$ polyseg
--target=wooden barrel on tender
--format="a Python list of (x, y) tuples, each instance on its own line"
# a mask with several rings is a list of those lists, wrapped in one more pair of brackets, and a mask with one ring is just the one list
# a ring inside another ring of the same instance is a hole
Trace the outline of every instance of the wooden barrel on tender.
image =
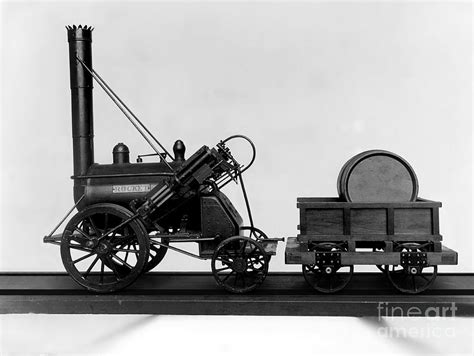
[(343, 200), (351, 202), (393, 202), (416, 201), (418, 193), (418, 183), (416, 175), (412, 167), (401, 157), (391, 152), (382, 150), (369, 150), (361, 153), (353, 157), (345, 163), (340, 172), (338, 178), (338, 191), (339, 195)]

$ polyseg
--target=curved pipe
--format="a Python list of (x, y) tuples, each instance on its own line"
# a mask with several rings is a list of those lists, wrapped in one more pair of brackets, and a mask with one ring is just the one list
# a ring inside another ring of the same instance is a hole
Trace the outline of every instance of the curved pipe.
[(250, 162), (247, 166), (243, 166), (243, 168), (240, 172), (240, 174), (241, 174), (247, 170), (252, 165), (255, 160), (256, 156), (256, 149), (255, 145), (248, 137), (243, 135), (237, 134), (238, 135), (234, 135), (230, 136), (221, 142), (225, 143), (233, 139), (237, 138), (241, 138), (245, 140), (251, 145), (252, 149), (252, 158)]

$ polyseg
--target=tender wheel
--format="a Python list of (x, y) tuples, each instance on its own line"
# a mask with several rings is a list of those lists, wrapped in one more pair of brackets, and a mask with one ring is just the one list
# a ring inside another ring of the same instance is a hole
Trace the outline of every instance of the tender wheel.
[[(318, 263), (314, 265), (303, 265), (302, 268), (303, 274), (306, 281), (312, 288), (322, 293), (335, 293), (345, 288), (352, 278), (353, 272), (353, 265), (347, 266), (340, 265), (336, 259), (333, 263)], [(330, 243), (315, 244), (310, 249), (316, 252), (335, 253), (348, 250), (340, 244)]]
[(135, 281), (142, 271), (147, 261), (149, 253), (149, 242), (143, 224), (137, 220), (128, 220), (133, 216), (130, 211), (120, 206), (113, 204), (95, 204), (74, 215), (67, 225), (63, 233), (61, 245), (61, 257), (66, 270), (75, 281), (90, 291), (101, 293), (114, 292), (126, 287)]
[[(437, 266), (420, 266), (416, 265), (411, 266), (391, 265), (385, 267), (386, 274), (391, 284), (400, 292), (410, 294), (416, 294), (421, 293), (429, 288), (433, 283), (437, 275)], [(395, 250), (398, 252), (426, 252), (427, 248), (423, 245), (415, 243), (406, 243), (398, 246)]]
[(244, 293), (252, 291), (260, 285), (264, 280), (268, 272), (269, 258), (261, 245), (256, 241), (250, 238), (241, 236), (236, 236), (227, 239), (220, 243), (216, 249), (212, 258), (211, 264), (212, 272), (217, 283), (228, 291), (235, 293)]

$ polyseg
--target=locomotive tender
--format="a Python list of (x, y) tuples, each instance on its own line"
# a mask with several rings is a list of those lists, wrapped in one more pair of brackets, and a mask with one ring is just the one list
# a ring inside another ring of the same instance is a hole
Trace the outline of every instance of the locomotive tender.
[[(65, 269), (75, 281), (90, 291), (99, 293), (114, 292), (127, 287), (143, 273), (151, 270), (161, 262), (168, 249), (200, 259), (210, 259), (212, 272), (217, 284), (231, 292), (244, 293), (256, 289), (267, 276), (270, 257), (276, 254), (277, 243), (283, 239), (269, 238), (254, 225), (242, 174), (255, 162), (255, 146), (246, 136), (235, 135), (221, 141), (214, 147), (203, 146), (189, 157), (185, 159), (185, 144), (180, 140), (175, 141), (171, 155), (123, 102), (92, 67), (92, 27), (76, 25), (67, 27), (69, 46), (74, 176), (74, 206), (49, 235), (44, 238), (44, 242), (60, 245), (61, 256)], [(457, 253), (442, 246), (438, 223), (438, 203), (418, 199), (410, 202), (347, 202), (340, 198), (298, 198), (300, 213), (300, 235), (288, 238), (285, 254), (286, 263), (302, 264), (305, 279), (316, 290), (326, 293), (338, 292), (350, 282), (354, 264), (375, 264), (386, 273), (391, 283), (401, 292), (418, 293), (429, 287), (435, 278), (438, 264), (457, 264)], [(113, 147), (113, 164), (94, 163), (92, 90), (94, 80), (104, 90), (153, 149), (153, 154), (139, 155), (136, 163), (131, 163), (128, 147), (122, 142)], [(243, 219), (221, 189), (232, 180), (241, 186), (250, 224), (244, 227)], [(243, 166), (232, 155), (227, 143), (237, 139), (246, 141), (254, 152), (249, 163)], [(198, 255), (184, 250), (175, 245), (193, 241), (199, 245)], [(79, 211), (68, 221), (63, 233), (53, 234), (75, 209)], [(143, 156), (155, 156), (159, 162), (143, 163)], [(412, 215), (420, 221), (413, 224)]]

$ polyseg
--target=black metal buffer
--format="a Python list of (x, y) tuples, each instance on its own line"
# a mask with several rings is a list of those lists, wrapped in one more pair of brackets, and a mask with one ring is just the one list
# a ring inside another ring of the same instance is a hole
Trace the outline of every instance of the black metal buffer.
[(402, 295), (393, 290), (382, 273), (356, 273), (348, 287), (340, 293), (331, 295), (317, 294), (308, 287), (300, 273), (270, 273), (261, 288), (250, 294), (242, 295), (229, 294), (218, 287), (210, 273), (197, 273), (161, 272), (146, 274), (127, 290), (114, 294), (92, 294), (79, 287), (66, 273), (0, 273), (0, 314), (31, 313), (64, 314), (169, 314), (192, 315), (284, 315), (307, 316), (365, 316), (369, 317), (386, 316), (474, 316), (474, 273), (466, 274), (440, 274), (431, 288), (421, 295)]

